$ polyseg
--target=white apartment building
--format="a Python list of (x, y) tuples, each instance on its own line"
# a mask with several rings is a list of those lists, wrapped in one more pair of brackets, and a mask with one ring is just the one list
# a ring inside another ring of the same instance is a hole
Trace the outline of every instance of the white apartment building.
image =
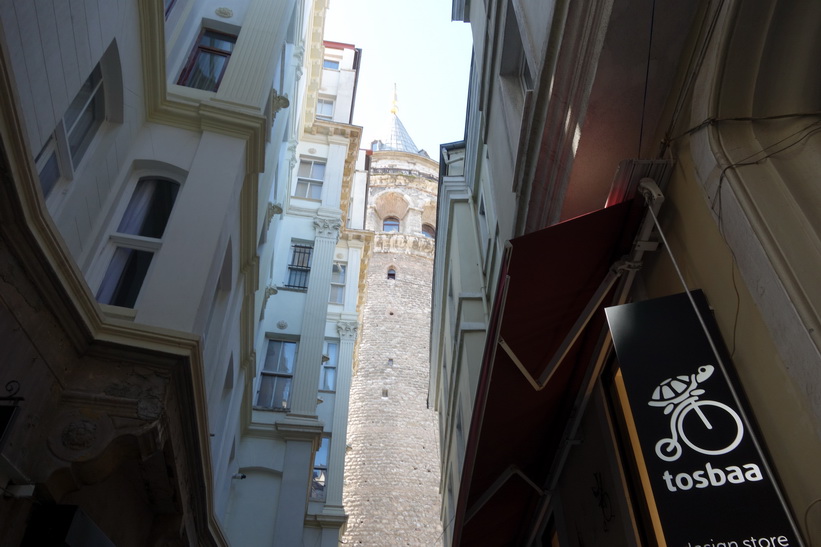
[[(368, 239), (347, 227), (358, 144), (358, 129), (349, 126), (358, 54), (353, 47), (327, 47), (338, 66), (325, 69), (322, 35), (326, 5), (324, 0), (151, 0), (90, 3), (10, 0), (0, 4), (0, 250), (3, 266), (0, 301), (4, 355), (0, 360), (0, 382), (8, 392), (0, 401), (0, 481), (6, 494), (0, 502), (0, 536), (10, 543), (249, 545), (335, 544), (345, 518), (341, 506), (341, 474), (346, 402), (345, 379), (356, 329), (357, 277)], [(295, 261), (294, 248), (311, 250)]]
[[(350, 124), (360, 51), (351, 45), (325, 42), (324, 48), (307, 49), (305, 102), (298, 121), (298, 139), (288, 144), (295, 153), (289, 166), (291, 175), (272, 191), (272, 213), (276, 219), (267, 235), (270, 252), (264, 255), (262, 264), (266, 285), (261, 325), (256, 338), (258, 374), (255, 379), (248, 433), (238, 446), (238, 470), (248, 478), (235, 483), (236, 503), (231, 510), (237, 537), (253, 537), (255, 545), (271, 544), (266, 534), (272, 534), (274, 545), (312, 545), (335, 546), (347, 518), (342, 506), (343, 466), (354, 346), (359, 326), (359, 290), (372, 235), (362, 231), (364, 195), (352, 207), (361, 129)], [(274, 509), (259, 504), (266, 496), (278, 502)]]

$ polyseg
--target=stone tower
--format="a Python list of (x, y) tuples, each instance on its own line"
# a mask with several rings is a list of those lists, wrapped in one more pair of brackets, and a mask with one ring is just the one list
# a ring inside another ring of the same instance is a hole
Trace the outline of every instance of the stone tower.
[(385, 139), (373, 143), (368, 170), (368, 200), (366, 228), (375, 232), (374, 244), (366, 275), (367, 289), (350, 400), (344, 501), (349, 520), (343, 542), (355, 546), (441, 546), (442, 527), (440, 521), (438, 422), (436, 413), (428, 408), (429, 342), (431, 292), (435, 229), (438, 164), (416, 147), (398, 117), (394, 105)]

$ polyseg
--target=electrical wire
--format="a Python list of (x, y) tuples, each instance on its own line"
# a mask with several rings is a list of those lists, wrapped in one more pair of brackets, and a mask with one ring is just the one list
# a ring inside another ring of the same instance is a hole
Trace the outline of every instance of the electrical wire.
[[(715, 194), (712, 199), (711, 208), (717, 215), (717, 222), (720, 234), (726, 239), (724, 224), (722, 200), (723, 183), (727, 179), (726, 174), (729, 169), (759, 164), (763, 161), (796, 146), (809, 137), (821, 131), (821, 119), (802, 128), (735, 163), (730, 164), (722, 169)], [(733, 324), (731, 349), (730, 354), (734, 358), (737, 347), (737, 337), (740, 312), (740, 297), (736, 277), (736, 271), (738, 267), (737, 257), (732, 246), (728, 245), (731, 255), (731, 278), (736, 298), (736, 306)], [(769, 117), (765, 119), (781, 119), (790, 117), (807, 116), (814, 115), (809, 113), (802, 114), (789, 114)], [(779, 148), (770, 150), (801, 134), (806, 133), (796, 140)], [(725, 121), (753, 121), (758, 119), (748, 118), (732, 118)], [(704, 122), (689, 131), (691, 132), (706, 126)], [(761, 154), (765, 154), (757, 159), (752, 159)]]
[(443, 531), (442, 532), (434, 542), (431, 547), (436, 547), (440, 545), (441, 545), (441, 541), (449, 526), (453, 524), (454, 521), (456, 516), (455, 511), (454, 514), (451, 518), (449, 522), (443, 527)]
[(772, 115), (768, 116), (754, 116), (738, 117), (716, 118), (712, 117), (704, 120), (698, 124), (686, 130), (680, 134), (667, 140), (667, 144), (694, 133), (709, 126), (724, 122), (746, 122), (769, 121), (780, 120), (792, 118), (797, 118), (816, 117), (821, 116), (821, 111), (812, 111), (810, 112), (802, 112)]
[[(702, 44), (696, 55), (690, 57), (690, 61), (686, 72), (687, 77), (680, 89), (665, 137), (662, 141), (659, 157), (663, 157), (665, 153), (669, 148), (670, 141), (669, 136), (675, 126), (685, 106), (687, 97), (695, 84), (696, 78), (701, 69), (705, 57), (711, 40), (716, 28), (718, 20), (724, 5), (724, 0), (720, 0), (716, 5), (712, 13), (712, 17), (703, 36), (700, 35), (696, 42)], [(705, 10), (705, 18), (699, 26), (699, 33), (705, 28), (705, 23), (706, 19), (710, 14)]]
[(647, 100), (651, 59), (652, 46), (654, 30), (655, 14), (656, 0), (653, 0), (651, 9), (647, 56), (645, 72), (645, 77), (643, 94), (638, 147), (638, 152), (636, 157), (641, 158), (641, 153)]
[(807, 507), (804, 513), (804, 527), (808, 535), (809, 543), (809, 547), (813, 547), (813, 539), (809, 532), (810, 532), (809, 525), (809, 513), (811, 508), (817, 503), (821, 502), (821, 498), (812, 501)]

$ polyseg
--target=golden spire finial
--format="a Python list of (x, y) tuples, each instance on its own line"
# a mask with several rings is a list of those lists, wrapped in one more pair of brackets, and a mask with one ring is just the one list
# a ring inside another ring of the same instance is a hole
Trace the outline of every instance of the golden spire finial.
[(391, 110), (390, 110), (392, 114), (397, 115), (398, 113), (398, 107), (397, 86), (395, 82), (394, 84), (394, 88), (392, 105)]

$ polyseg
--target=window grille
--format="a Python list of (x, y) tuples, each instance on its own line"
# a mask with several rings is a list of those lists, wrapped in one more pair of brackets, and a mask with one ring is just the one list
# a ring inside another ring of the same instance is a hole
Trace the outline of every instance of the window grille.
[(289, 271), (288, 275), (288, 279), (285, 285), (288, 288), (306, 290), (308, 287), (308, 283), (311, 265), (312, 251), (312, 246), (304, 244), (293, 244), (292, 249), (291, 262), (288, 267)]

